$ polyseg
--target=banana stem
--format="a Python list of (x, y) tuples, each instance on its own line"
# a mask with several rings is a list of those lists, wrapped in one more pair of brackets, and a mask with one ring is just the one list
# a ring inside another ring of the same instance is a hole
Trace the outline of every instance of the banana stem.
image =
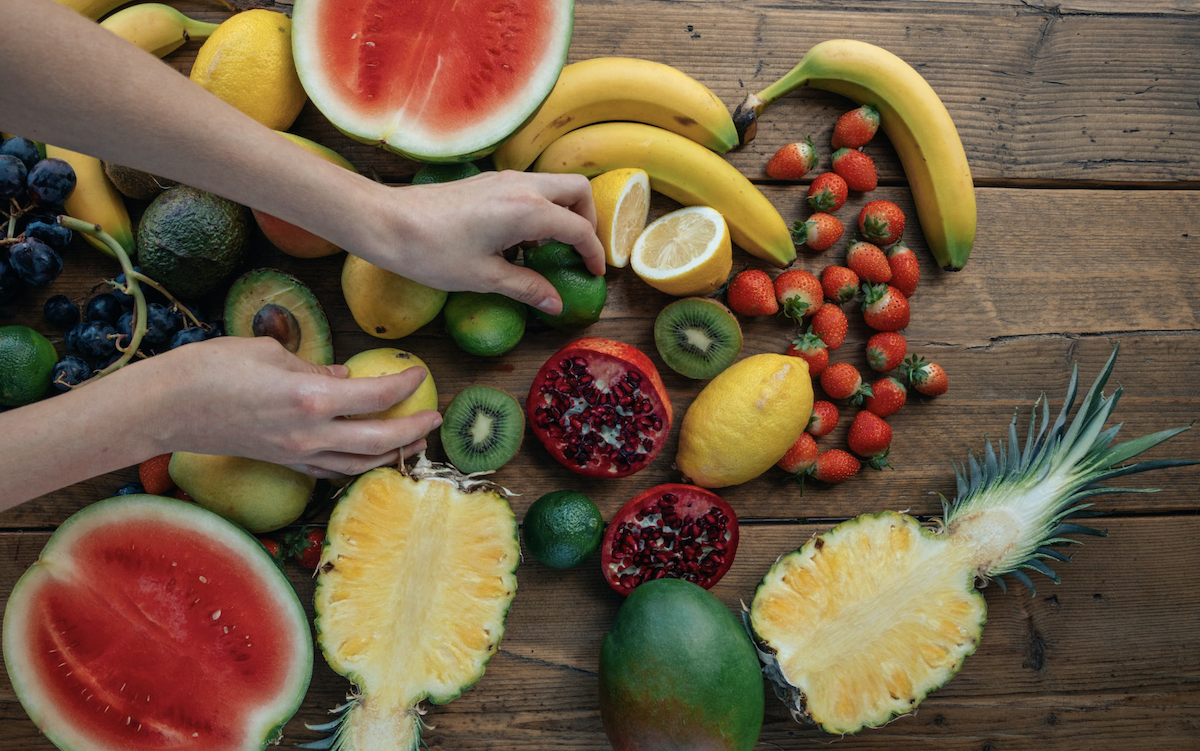
[(745, 145), (755, 138), (757, 126), (757, 120), (766, 108), (782, 97), (806, 83), (809, 78), (808, 72), (805, 68), (810, 56), (806, 53), (792, 70), (758, 93), (747, 95), (746, 99), (734, 110), (733, 119), (739, 138), (740, 145)]

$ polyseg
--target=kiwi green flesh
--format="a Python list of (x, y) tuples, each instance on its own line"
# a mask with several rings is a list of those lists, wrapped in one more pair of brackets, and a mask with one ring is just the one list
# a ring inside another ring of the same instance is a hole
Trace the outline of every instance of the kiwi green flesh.
[(275, 269), (256, 269), (245, 274), (233, 283), (226, 298), (225, 313), (225, 327), (228, 335), (245, 337), (268, 336), (276, 339), (289, 350), (303, 359), (318, 365), (333, 364), (333, 349), (329, 324), (319, 302), (308, 287), (291, 275)]
[(742, 338), (740, 327), (732, 314), (721, 303), (701, 298), (687, 298), (673, 303), (662, 310), (655, 322), (655, 342), (660, 355), (668, 367), (686, 377), (696, 379), (712, 379), (734, 362), (741, 350)]
[(524, 431), (524, 415), (518, 401), (508, 393), (491, 387), (477, 385), (466, 388), (455, 397), (445, 411), (440, 433), (443, 447), (451, 463), (463, 472), (470, 473), (496, 470), (512, 459), (519, 449)]

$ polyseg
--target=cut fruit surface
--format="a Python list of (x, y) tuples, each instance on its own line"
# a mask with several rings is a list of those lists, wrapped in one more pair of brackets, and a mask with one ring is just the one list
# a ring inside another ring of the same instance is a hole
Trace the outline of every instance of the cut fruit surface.
[(248, 272), (235, 281), (227, 294), (224, 317), (226, 330), (229, 335), (246, 337), (269, 336), (276, 339), (289, 351), (310, 362), (319, 365), (333, 364), (333, 350), (329, 325), (322, 307), (312, 291), (297, 278), (280, 270), (263, 268)]
[(597, 233), (605, 250), (606, 264), (621, 269), (627, 265), (634, 245), (647, 223), (650, 197), (649, 175), (641, 169), (621, 169), (605, 173), (590, 180), (597, 216)]
[(639, 277), (660, 291), (676, 296), (705, 295), (715, 290), (725, 282), (732, 267), (732, 248), (727, 223), (716, 210), (703, 206), (690, 206), (664, 215), (647, 226), (638, 237), (631, 254), (632, 268)]
[(293, 14), (293, 51), (301, 82), (315, 105), (341, 130), (351, 136), (424, 161), (463, 161), (489, 153), (535, 111), (553, 88), (564, 62), (573, 27), (573, 2), (566, 0), (459, 0), (453, 3), (429, 2), (386, 3), (379, 0), (303, 0), (295, 3)]

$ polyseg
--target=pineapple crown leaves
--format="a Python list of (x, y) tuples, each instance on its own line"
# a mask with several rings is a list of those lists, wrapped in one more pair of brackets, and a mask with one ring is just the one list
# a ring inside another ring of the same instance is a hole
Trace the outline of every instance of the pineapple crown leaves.
[[(1051, 546), (1079, 543), (1065, 535), (1102, 535), (1106, 534), (1069, 520), (1098, 515), (1084, 499), (1115, 493), (1150, 493), (1158, 490), (1111, 487), (1098, 484), (1122, 476), (1164, 468), (1198, 464), (1194, 460), (1168, 459), (1123, 463), (1189, 429), (1191, 425), (1164, 430), (1113, 445), (1121, 426), (1104, 427), (1124, 392), (1119, 386), (1107, 398), (1102, 391), (1112, 371), (1119, 347), (1115, 349), (1070, 420), (1078, 389), (1078, 365), (1074, 365), (1065, 400), (1056, 419), (1051, 424), (1049, 403), (1041, 396), (1035, 403), (1023, 448), (1017, 433), (1018, 414), (1010, 422), (1008, 442), (985, 440), (982, 460), (970, 453), (966, 462), (955, 466), (957, 492), (954, 501), (942, 500), (945, 523), (949, 533), (973, 535), (979, 543), (979, 576), (999, 581), (1006, 574), (1037, 592), (1026, 571), (1040, 572), (1056, 583), (1060, 580), (1046, 560), (1064, 562), (1070, 559)], [(1036, 414), (1039, 402), (1042, 408), (1040, 421)]]

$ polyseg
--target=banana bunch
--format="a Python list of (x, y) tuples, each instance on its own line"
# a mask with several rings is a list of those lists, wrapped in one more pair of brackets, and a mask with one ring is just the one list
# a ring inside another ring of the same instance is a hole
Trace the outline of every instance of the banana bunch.
[(189, 18), (174, 8), (160, 3), (141, 3), (121, 10), (104, 19), (99, 25), (161, 59), (192, 39), (205, 39), (217, 29), (218, 24), (202, 22)]
[[(122, 197), (107, 177), (100, 160), (89, 156), (50, 145), (46, 145), (47, 157), (60, 159), (69, 163), (76, 174), (76, 186), (64, 206), (66, 213), (70, 216), (99, 226), (116, 240), (131, 256), (137, 252), (131, 222)], [(104, 244), (88, 235), (83, 238), (106, 254), (111, 253)]]
[(958, 271), (966, 264), (975, 238), (977, 216), (973, 183), (962, 142), (944, 104), (923, 77), (899, 57), (877, 46), (853, 40), (830, 40), (813, 46), (792, 70), (761, 92), (749, 95), (733, 115), (743, 145), (754, 138), (757, 119), (771, 103), (802, 85), (838, 93), (862, 104), (870, 104), (880, 112), (881, 126), (900, 157), (912, 191), (923, 233), (938, 264), (947, 271)]
[[(116, 8), (126, 4), (130, 0), (56, 0), (59, 4), (72, 9), (84, 16), (94, 20), (98, 20)], [(235, 10), (227, 0), (212, 0), (213, 3), (231, 11)]]

